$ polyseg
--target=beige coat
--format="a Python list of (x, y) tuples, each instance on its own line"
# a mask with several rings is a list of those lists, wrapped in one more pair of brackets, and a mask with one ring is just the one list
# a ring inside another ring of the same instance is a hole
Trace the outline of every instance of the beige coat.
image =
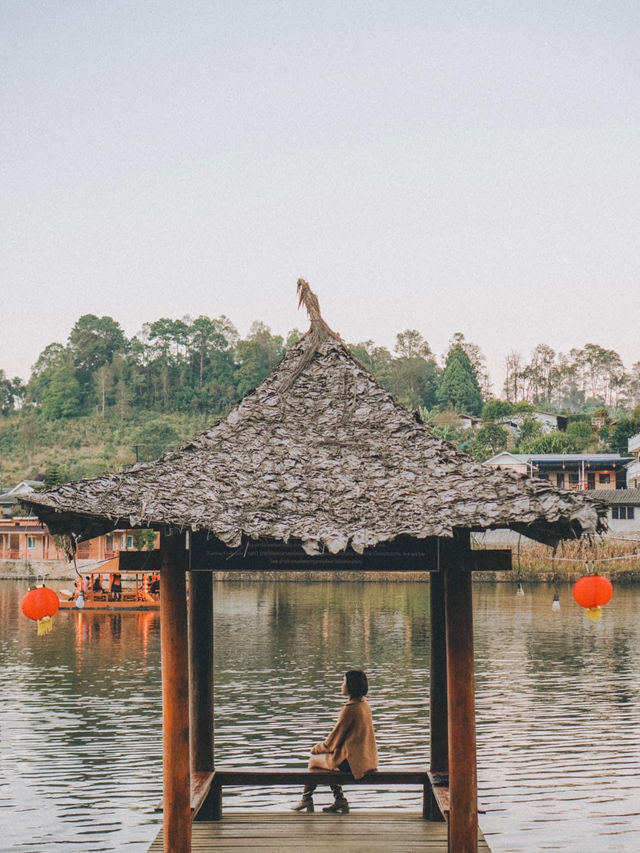
[(341, 710), (336, 724), (326, 739), (319, 746), (318, 751), (328, 754), (328, 763), (332, 769), (337, 769), (344, 759), (348, 760), (354, 778), (360, 778), (370, 771), (377, 769), (378, 757), (370, 706), (364, 697), (349, 698)]

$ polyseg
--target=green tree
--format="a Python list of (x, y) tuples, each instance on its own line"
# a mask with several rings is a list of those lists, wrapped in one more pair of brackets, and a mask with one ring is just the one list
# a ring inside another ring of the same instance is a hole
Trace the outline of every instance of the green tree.
[(189, 329), (189, 352), (192, 365), (194, 392), (192, 404), (201, 411), (208, 411), (218, 414), (224, 412), (235, 400), (234, 376), (235, 367), (234, 356), (234, 347), (238, 337), (236, 329), (225, 316), (213, 319), (202, 316), (195, 319)]
[(127, 343), (123, 330), (117, 322), (109, 316), (98, 317), (92, 314), (85, 314), (80, 317), (71, 330), (69, 337), (69, 349), (73, 365), (76, 371), (76, 375), (81, 387), (83, 398), (89, 402), (93, 388), (93, 377), (99, 369), (111, 363), (115, 355), (126, 351)]
[(537, 438), (542, 435), (542, 426), (538, 421), (531, 417), (527, 417), (525, 416), (522, 421), (518, 430), (518, 444), (520, 446)]
[(292, 328), (287, 335), (285, 343), (285, 350), (290, 348), (299, 341), (303, 334), (296, 328)]
[(236, 376), (237, 395), (240, 399), (249, 391), (256, 387), (265, 379), (281, 359), (284, 353), (283, 340), (281, 336), (272, 335), (269, 328), (263, 323), (254, 321), (247, 338), (238, 342), (236, 350), (238, 365)]
[(408, 329), (396, 335), (396, 342), (395, 351), (399, 357), (411, 359), (412, 358), (432, 358), (433, 354), (428, 343), (417, 330)]
[(529, 402), (523, 400), (513, 404), (513, 413), (515, 414), (530, 413), (535, 411), (535, 407)]
[(7, 415), (14, 407), (14, 398), (12, 385), (10, 380), (7, 378), (4, 370), (0, 369), (0, 414)]
[(352, 354), (374, 377), (378, 383), (388, 390), (391, 390), (389, 386), (392, 358), (391, 353), (384, 347), (377, 347), (371, 339), (366, 341), (348, 345)]
[(69, 479), (68, 473), (63, 465), (56, 462), (48, 462), (46, 466), (44, 477), (44, 483), (47, 488), (49, 488), (68, 481)]
[(155, 533), (153, 529), (137, 529), (133, 536), (133, 546), (139, 551), (145, 549), (149, 551), (153, 550), (155, 543)]
[(466, 354), (474, 370), (475, 374), (483, 399), (491, 397), (492, 393), (491, 383), (486, 364), (486, 359), (480, 348), (477, 344), (467, 341), (462, 333), (456, 331), (453, 335), (449, 345), (449, 350), (456, 346), (460, 346)]
[(430, 410), (435, 404), (440, 372), (428, 343), (417, 330), (406, 330), (397, 335), (395, 350), (398, 356), (390, 361), (385, 386), (403, 405), (415, 410), (424, 407)]
[(210, 357), (213, 350), (219, 350), (228, 348), (228, 343), (226, 339), (219, 331), (214, 321), (208, 317), (201, 315), (194, 320), (188, 330), (189, 348), (192, 358), (197, 370), (197, 381), (201, 387), (206, 379), (206, 372), (210, 362)]
[(598, 344), (588, 343), (581, 349), (572, 349), (570, 352), (578, 371), (585, 396), (594, 400), (601, 400), (607, 405), (613, 405), (619, 391), (623, 388), (625, 380), (624, 366), (617, 352), (604, 348)]
[(472, 443), (472, 452), (475, 457), (479, 459), (484, 460), (507, 448), (508, 438), (508, 434), (507, 430), (495, 423), (490, 422), (482, 426), (475, 434)]
[(552, 383), (556, 354), (552, 348), (545, 344), (538, 344), (533, 350), (530, 363), (524, 367), (521, 374), (527, 385), (527, 397), (538, 405), (549, 405), (551, 399)]
[(115, 354), (126, 350), (127, 342), (123, 331), (119, 324), (109, 316), (98, 317), (92, 314), (87, 314), (81, 316), (72, 328), (69, 337), (69, 345), (74, 366), (80, 371), (85, 371), (90, 374), (103, 365), (111, 362)]
[(513, 413), (514, 407), (512, 403), (506, 400), (496, 399), (490, 399), (485, 402), (483, 406), (481, 416), (483, 421), (493, 421), (508, 416)]
[(626, 392), (629, 405), (634, 408), (640, 406), (640, 362), (635, 362), (628, 373), (626, 380)]
[(474, 416), (480, 416), (483, 404), (482, 396), (475, 369), (461, 344), (457, 343), (452, 346), (447, 355), (446, 364), (436, 396), (438, 404), (444, 407), (453, 409), (459, 413), (464, 413)]
[(582, 452), (588, 448), (594, 438), (593, 431), (591, 425), (583, 421), (572, 421), (567, 426), (566, 434), (575, 439), (578, 448), (578, 452)]
[(46, 386), (42, 394), (41, 409), (44, 416), (47, 420), (53, 420), (76, 417), (83, 413), (81, 388), (72, 365), (62, 364), (50, 372)]
[(134, 447), (138, 447), (137, 458), (141, 461), (150, 461), (158, 458), (166, 451), (177, 445), (181, 437), (166, 417), (155, 417), (138, 428), (133, 435)]
[(62, 366), (71, 366), (70, 355), (66, 347), (56, 341), (45, 347), (34, 364), (27, 384), (26, 395), (29, 402), (40, 403), (55, 371)]
[(435, 405), (440, 371), (434, 358), (414, 357), (400, 357), (392, 360), (386, 386), (399, 402), (411, 409), (418, 409), (422, 406), (430, 410)]
[(580, 381), (580, 372), (576, 363), (567, 355), (558, 352), (556, 362), (550, 376), (551, 389), (550, 394), (550, 402), (557, 410), (577, 413), (581, 411), (584, 405), (585, 398)]
[(523, 380), (522, 373), (523, 367), (521, 353), (515, 350), (511, 350), (507, 355), (505, 359), (505, 379), (503, 387), (503, 392), (506, 398), (509, 402), (514, 403), (521, 399), (523, 392)]
[(580, 452), (579, 447), (579, 441), (575, 437), (559, 431), (553, 431), (553, 432), (534, 438), (525, 441), (521, 441), (519, 447), (519, 452), (535, 454), (548, 453), (571, 453)]
[(187, 350), (189, 335), (188, 323), (184, 320), (176, 320), (169, 318), (161, 318), (153, 322), (144, 325), (142, 334), (147, 343), (145, 358), (148, 367), (147, 374), (151, 380), (153, 392), (153, 404), (165, 411), (183, 407), (185, 402), (191, 400), (193, 388), (188, 379), (189, 365)]
[(30, 406), (20, 412), (18, 424), (18, 442), (23, 463), (22, 467), (25, 473), (29, 474), (32, 469), (34, 458), (34, 454), (42, 440), (40, 419), (37, 417), (35, 408)]
[(4, 370), (0, 369), (0, 414), (7, 415), (15, 409), (17, 405), (24, 399), (26, 388), (24, 383), (18, 376), (10, 380), (6, 375)]
[(608, 447), (610, 451), (622, 455), (628, 455), (628, 439), (640, 432), (640, 419), (634, 418), (626, 418), (620, 420), (611, 427), (609, 432)]

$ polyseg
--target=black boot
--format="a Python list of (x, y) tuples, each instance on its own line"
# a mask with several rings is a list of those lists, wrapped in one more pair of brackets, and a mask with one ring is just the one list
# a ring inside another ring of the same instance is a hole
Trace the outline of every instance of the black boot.
[(332, 785), (330, 786), (334, 796), (334, 803), (331, 805), (323, 808), (323, 811), (329, 813), (341, 813), (345, 814), (349, 812), (349, 804), (345, 797), (341, 785)]
[(314, 784), (306, 784), (300, 802), (296, 805), (292, 807), (292, 810), (297, 811), (306, 811), (310, 813), (314, 812), (314, 805), (312, 795), (317, 786)]

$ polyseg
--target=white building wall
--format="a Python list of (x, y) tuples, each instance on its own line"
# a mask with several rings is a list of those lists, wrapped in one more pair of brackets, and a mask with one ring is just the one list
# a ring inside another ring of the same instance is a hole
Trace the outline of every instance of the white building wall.
[(628, 519), (616, 519), (612, 518), (612, 512), (610, 506), (607, 517), (609, 529), (609, 535), (616, 534), (633, 534), (637, 537), (640, 533), (640, 507), (635, 507), (635, 518), (630, 520)]

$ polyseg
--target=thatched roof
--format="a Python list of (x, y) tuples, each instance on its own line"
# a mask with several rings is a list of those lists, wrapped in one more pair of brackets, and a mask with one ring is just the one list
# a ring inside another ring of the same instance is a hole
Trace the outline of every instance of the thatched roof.
[(440, 438), (395, 401), (353, 357), (343, 342), (323, 321), (306, 282), (298, 286), (311, 317), (311, 328), (287, 353), (271, 375), (235, 407), (226, 418), (155, 462), (137, 464), (125, 471), (65, 485), (29, 497), (25, 502), (56, 532), (73, 532), (82, 539), (114, 526), (168, 526), (207, 531), (230, 546), (237, 547), (244, 537), (300, 542), (309, 554), (324, 548), (335, 554), (350, 545), (357, 552), (403, 535), (419, 538), (453, 535), (454, 527), (478, 530), (508, 527), (545, 542), (601, 531), (606, 510), (582, 493), (559, 491), (543, 481), (531, 480), (512, 472), (489, 469)]

